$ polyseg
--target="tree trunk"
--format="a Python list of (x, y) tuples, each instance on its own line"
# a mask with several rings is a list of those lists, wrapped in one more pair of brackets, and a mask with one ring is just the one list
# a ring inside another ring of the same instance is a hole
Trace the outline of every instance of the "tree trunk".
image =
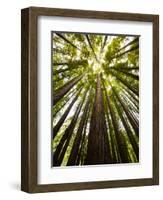
[(53, 138), (56, 136), (59, 130), (63, 124), (72, 107), (76, 101), (82, 89), (81, 88), (77, 94), (68, 107), (60, 119), (56, 125), (53, 129)]
[(130, 128), (127, 123), (121, 111), (120, 112), (120, 108), (116, 101), (116, 100), (113, 96), (113, 100), (116, 108), (118, 112), (120, 118), (123, 124), (126, 131), (126, 135), (127, 134), (131, 144), (136, 155), (138, 160), (139, 160), (139, 148), (137, 143), (136, 142), (132, 132), (130, 129)]
[(107, 41), (108, 36), (106, 35), (105, 35), (103, 44), (102, 45), (100, 53), (102, 53)]
[[(53, 119), (54, 119), (58, 112), (63, 108), (64, 108), (64, 107), (70, 100), (78, 91), (79, 90), (75, 91), (77, 90), (72, 90), (74, 91), (71, 91), (63, 102), (62, 104), (61, 102), (61, 105), (56, 111), (53, 115)], [(53, 107), (55, 107), (54, 105)], [(81, 87), (80, 86), (80, 88), (81, 88)]]
[(120, 97), (114, 88), (113, 86), (112, 88), (114, 93), (118, 100), (125, 112), (125, 113), (127, 116), (131, 125), (133, 128), (137, 136), (138, 134), (139, 136), (139, 129), (138, 125), (135, 121), (134, 119), (133, 121), (133, 116), (131, 116), (131, 114), (127, 108), (124, 102), (120, 100), (122, 99)]
[[(109, 147), (107, 139), (107, 129), (106, 125), (104, 109), (102, 92), (101, 87), (101, 81), (99, 73), (97, 76), (96, 92), (94, 104), (91, 118), (89, 135), (88, 138), (88, 147), (87, 154), (85, 162), (86, 165), (99, 164), (109, 163), (111, 160), (111, 158), (109, 154), (110, 153), (108, 149)], [(104, 154), (109, 153), (106, 155)]]
[(118, 129), (118, 124), (115, 116), (114, 111), (110, 103), (109, 97), (108, 97), (106, 89), (104, 83), (103, 84), (104, 88), (106, 97), (107, 103), (109, 110), (113, 126), (116, 140), (117, 142), (118, 147), (117, 151), (118, 149), (118, 153), (120, 156), (120, 160), (124, 163), (128, 163), (129, 161), (127, 153), (126, 148), (124, 145), (124, 142), (121, 136), (121, 134)]
[(111, 67), (108, 69), (119, 69), (125, 71), (125, 72), (135, 70), (139, 70), (139, 67), (131, 67), (128, 66), (124, 67)]
[(119, 81), (129, 89), (136, 95), (139, 96), (139, 92), (136, 88), (132, 87), (132, 85), (126, 81), (121, 78), (122, 77), (117, 76), (117, 72), (116, 74), (111, 71), (110, 72), (111, 74), (116, 77), (117, 80)]
[(90, 40), (89, 36), (86, 34), (86, 37), (90, 47), (92, 51), (97, 62), (99, 62), (96, 55)]
[(85, 97), (84, 95), (83, 101), (81, 103), (77, 113), (76, 114), (73, 120), (73, 122), (71, 126), (65, 131), (67, 131), (67, 135), (68, 135), (67, 139), (61, 153), (59, 157), (58, 163), (60, 166), (62, 162), (67, 149), (71, 139), (71, 137), (73, 133), (75, 126), (77, 122), (78, 117), (84, 102)]
[(87, 147), (86, 140), (86, 136), (88, 124), (88, 120), (90, 116), (91, 105), (90, 104), (89, 108), (86, 118), (83, 130), (82, 138), (80, 143), (80, 147), (77, 158), (75, 164), (75, 165), (79, 165), (81, 161), (81, 165), (84, 165), (85, 154), (86, 150), (85, 150)]
[[(130, 89), (129, 91), (127, 87), (124, 88), (125, 92), (126, 93), (127, 93), (128, 98), (131, 99), (131, 100), (135, 105), (138, 110), (138, 105), (139, 101), (138, 96), (136, 96)], [(132, 100), (131, 98), (132, 96)]]
[(63, 86), (55, 91), (54, 90), (53, 101), (53, 105), (54, 105), (68, 92), (74, 85), (80, 81), (83, 76), (84, 75), (79, 75), (81, 76), (75, 77), (75, 78), (71, 80)]
[(126, 51), (116, 55), (113, 57), (111, 58), (114, 59), (120, 57), (126, 54), (127, 53), (131, 52), (139, 48), (139, 45), (135, 45), (137, 46), (133, 47)]
[(124, 70), (123, 70), (120, 68), (110, 68), (110, 70), (115, 70), (124, 74), (136, 80), (139, 80), (139, 76), (128, 72)]
[(66, 151), (71, 138), (73, 132), (79, 115), (81, 109), (84, 102), (85, 96), (87, 91), (86, 91), (83, 96), (84, 96), (82, 101), (78, 105), (72, 120), (71, 121), (71, 122), (67, 129), (66, 129), (64, 134), (60, 141), (58, 146), (57, 147), (56, 151), (54, 152), (53, 159), (53, 165), (56, 166), (60, 166), (62, 162), (64, 155)]
[(127, 105), (122, 101), (121, 100), (121, 99), (118, 100), (122, 102), (120, 102), (126, 114), (131, 125), (134, 130), (136, 135), (139, 137), (139, 122), (138, 122), (136, 118), (135, 120), (135, 117), (133, 115), (128, 109)]
[(116, 155), (117, 154), (119, 153), (115, 151), (117, 151), (117, 149), (115, 148), (117, 144), (116, 145), (117, 141), (114, 141), (113, 137), (112, 132), (113, 131), (111, 126), (111, 122), (109, 117), (109, 113), (107, 107), (106, 108), (106, 112), (108, 124), (110, 137), (111, 141), (110, 140), (112, 152), (112, 163), (118, 163), (119, 161), (119, 160)]
[(75, 48), (79, 50), (80, 50), (80, 49), (66, 38), (61, 34), (60, 33), (56, 33), (57, 37), (58, 36), (68, 43)]
[(120, 51), (133, 44), (139, 41), (139, 38), (137, 36), (136, 38), (121, 48), (116, 52), (116, 54), (120, 52)]
[(89, 99), (88, 99), (83, 112), (80, 123), (78, 129), (75, 140), (74, 141), (73, 145), (68, 161), (67, 165), (70, 166), (75, 165), (75, 162), (77, 157), (80, 144), (82, 138), (82, 134), (86, 119), (86, 117), (88, 113), (90, 101), (90, 96)]
[(54, 61), (53, 66), (66, 65), (70, 64), (67, 62), (59, 63), (55, 63)]
[(69, 67), (64, 69), (55, 70), (53, 73), (53, 75), (56, 75), (62, 73), (66, 71), (70, 71), (74, 69), (82, 68), (82, 66), (78, 65), (77, 65), (73, 67)]

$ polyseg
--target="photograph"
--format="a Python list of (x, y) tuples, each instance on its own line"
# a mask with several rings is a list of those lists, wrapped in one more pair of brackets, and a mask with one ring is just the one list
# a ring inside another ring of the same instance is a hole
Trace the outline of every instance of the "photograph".
[(41, 7), (29, 7), (21, 10), (21, 190), (30, 193), (36, 193), (64, 191), (130, 187), (159, 185), (159, 14), (126, 12), (118, 12), (95, 10), (90, 10)]
[(67, 166), (100, 165), (132, 163), (139, 163), (139, 39), (139, 35), (122, 35), (91, 33), (52, 32), (51, 58), (52, 66), (52, 158), (52, 167)]

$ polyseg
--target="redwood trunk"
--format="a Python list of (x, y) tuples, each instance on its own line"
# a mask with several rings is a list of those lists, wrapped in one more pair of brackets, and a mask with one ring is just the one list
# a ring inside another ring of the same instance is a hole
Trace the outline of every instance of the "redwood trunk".
[(91, 118), (89, 134), (88, 139), (88, 147), (87, 154), (85, 162), (86, 165), (99, 164), (109, 163), (111, 160), (110, 153), (108, 149), (109, 147), (107, 136), (107, 130), (105, 118), (104, 108), (102, 92), (101, 87), (101, 82), (100, 75), (97, 75), (96, 93), (95, 98), (92, 114)]
[(78, 105), (72, 120), (71, 121), (70, 125), (68, 127), (65, 131), (64, 135), (62, 136), (61, 141), (60, 141), (58, 146), (57, 147), (56, 151), (54, 152), (53, 159), (53, 165), (56, 166), (60, 166), (62, 162), (63, 158), (69, 143), (73, 132), (79, 115), (81, 109), (84, 101), (85, 96), (86, 92), (82, 101), (82, 102), (78, 103), (80, 104)]
[(120, 68), (110, 68), (110, 70), (115, 70), (124, 74), (136, 80), (139, 80), (139, 76), (128, 72), (124, 70), (123, 70)]
[(113, 73), (114, 72), (110, 71), (111, 74), (116, 77), (117, 80), (119, 81), (129, 89), (136, 95), (139, 96), (139, 91), (135, 88), (130, 85), (130, 83), (129, 83), (121, 78), (122, 77), (117, 76), (117, 74)]
[(60, 88), (55, 91), (54, 90), (53, 101), (53, 105), (54, 105), (68, 92), (74, 85), (80, 81), (83, 76), (84, 75), (79, 75), (81, 76), (76, 77), (70, 81)]
[(64, 122), (72, 107), (76, 101), (78, 97), (79, 93), (80, 95), (81, 90), (80, 88), (80, 90), (70, 104), (60, 119), (56, 125), (53, 129), (53, 139), (55, 137), (60, 129)]
[(116, 104), (116, 100), (117, 99), (113, 98), (115, 106), (116, 106), (119, 116), (123, 124), (129, 139), (134, 151), (136, 155), (138, 160), (139, 160), (139, 148), (137, 143), (136, 142), (131, 130), (130, 129), (130, 128), (127, 123), (122, 113), (121, 112), (119, 107), (117, 103)]
[(77, 49), (80, 50), (80, 49), (66, 38), (61, 34), (60, 33), (56, 33), (56, 35), (63, 39), (65, 41), (72, 46)]
[(82, 134), (86, 119), (86, 117), (88, 113), (90, 101), (90, 99), (88, 99), (83, 112), (79, 126), (76, 136), (75, 140), (74, 141), (73, 145), (68, 161), (67, 165), (69, 166), (71, 165), (75, 165), (75, 162), (77, 157), (80, 144), (82, 138)]

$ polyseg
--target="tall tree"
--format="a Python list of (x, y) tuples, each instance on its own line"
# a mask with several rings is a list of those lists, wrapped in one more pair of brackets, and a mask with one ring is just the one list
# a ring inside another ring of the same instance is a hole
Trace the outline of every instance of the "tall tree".
[(139, 95), (139, 91), (124, 79), (118, 75), (118, 74), (113, 72), (113, 71), (110, 70), (109, 73), (117, 78), (115, 79), (119, 81), (124, 85), (135, 94), (138, 96)]
[(105, 164), (139, 162), (139, 37), (129, 36), (114, 36), (90, 34), (70, 33), (58, 33), (54, 33), (52, 49), (52, 79), (53, 105), (52, 109), (53, 117), (53, 139), (52, 143), (53, 153), (53, 166), (92, 165)]
[(86, 37), (89, 45), (92, 51), (95, 58), (97, 62), (99, 62), (94, 50), (94, 49), (91, 42), (89, 37), (87, 33), (86, 36)]
[(73, 47), (79, 50), (81, 50), (79, 48), (70, 41), (65, 37), (61, 34), (60, 33), (56, 33), (56, 35), (63, 39), (63, 40), (69, 44)]
[[(85, 164), (89, 165), (90, 164), (100, 164), (109, 163), (111, 162), (111, 158), (109, 146), (108, 141), (107, 130), (105, 116), (104, 110), (103, 97), (101, 87), (101, 79), (99, 74), (97, 74), (96, 93), (94, 103), (94, 105), (91, 118), (89, 135), (88, 142), (88, 148)], [(107, 152), (107, 156), (106, 154)]]
[(80, 76), (73, 78), (75, 79), (70, 80), (70, 81), (60, 88), (58, 90), (54, 91), (53, 100), (53, 105), (54, 105), (68, 92), (76, 83), (80, 81), (83, 76), (84, 75), (78, 75)]
[(130, 162), (129, 161), (126, 149), (124, 145), (124, 141), (123, 136), (122, 137), (120, 131), (119, 133), (119, 128), (118, 128), (119, 126), (116, 118), (115, 113), (112, 106), (110, 102), (111, 101), (108, 96), (106, 88), (104, 82), (103, 83), (103, 84), (105, 92), (107, 102), (110, 114), (112, 120), (113, 128), (114, 126), (114, 131), (116, 139), (118, 146), (118, 152), (120, 156), (121, 161), (120, 162), (122, 161), (124, 163)]
[(120, 111), (120, 106), (118, 105), (114, 96), (112, 96), (113, 98), (114, 103), (117, 110), (120, 118), (123, 124), (126, 131), (126, 133), (128, 136), (131, 144), (137, 157), (138, 160), (139, 158), (139, 150), (138, 145), (129, 126), (127, 123), (127, 122), (124, 117), (121, 110)]
[(81, 101), (77, 107), (77, 108), (70, 124), (65, 131), (65, 132), (58, 146), (57, 147), (56, 151), (54, 152), (53, 159), (53, 164), (54, 166), (58, 166), (61, 165), (63, 158), (69, 143), (75, 127), (79, 114), (85, 99), (85, 96), (87, 91), (87, 89), (85, 93), (84, 93), (82, 101)]
[(90, 97), (89, 97), (85, 106), (80, 122), (77, 133), (76, 134), (75, 140), (73, 144), (73, 145), (68, 161), (67, 165), (75, 165), (75, 163), (78, 153), (80, 142), (82, 138), (82, 134), (84, 126), (86, 119), (86, 117), (88, 113), (90, 101)]
[(70, 104), (60, 119), (53, 129), (53, 138), (54, 138), (63, 124), (72, 107), (76, 101), (82, 89), (81, 87), (79, 91)]
[(139, 135), (139, 128), (138, 124), (134, 118), (133, 117), (129, 110), (127, 108), (125, 104), (121, 99), (118, 93), (117, 93), (115, 88), (113, 86), (112, 88), (114, 93), (120, 103), (124, 110), (132, 126), (135, 131), (136, 134)]

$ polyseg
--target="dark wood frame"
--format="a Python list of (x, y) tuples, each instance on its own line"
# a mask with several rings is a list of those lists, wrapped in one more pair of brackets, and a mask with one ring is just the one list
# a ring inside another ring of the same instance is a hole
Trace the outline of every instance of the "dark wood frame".
[[(21, 14), (21, 89), (21, 190), (31, 193), (41, 192), (64, 191), (71, 190), (94, 189), (136, 186), (159, 185), (159, 15), (143, 14), (138, 14), (124, 13), (78, 10), (32, 7), (28, 8), (22, 9)], [(59, 16), (81, 18), (120, 20), (130, 21), (149, 22), (153, 22), (153, 178), (137, 179), (128, 180), (102, 181), (95, 182), (73, 183), (56, 184), (38, 185), (37, 180), (37, 20), (38, 16)]]

